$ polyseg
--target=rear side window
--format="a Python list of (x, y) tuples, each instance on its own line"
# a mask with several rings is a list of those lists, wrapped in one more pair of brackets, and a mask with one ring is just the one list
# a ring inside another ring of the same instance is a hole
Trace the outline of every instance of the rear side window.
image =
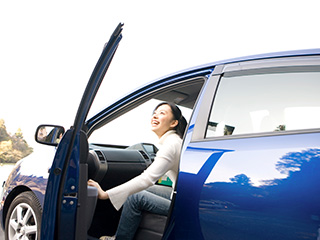
[(320, 86), (320, 74), (319, 69), (310, 71), (267, 73), (254, 74), (238, 76), (223, 76), (220, 81), (218, 89), (216, 94), (207, 126), (206, 137), (211, 137), (229, 135), (246, 134), (295, 130), (299, 130), (315, 128), (320, 128), (320, 96), (319, 92)]

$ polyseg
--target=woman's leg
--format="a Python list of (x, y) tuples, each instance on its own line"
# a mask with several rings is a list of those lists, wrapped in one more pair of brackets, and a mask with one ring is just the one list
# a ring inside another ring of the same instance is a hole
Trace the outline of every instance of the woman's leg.
[(170, 187), (165, 186), (161, 185), (154, 185), (145, 190), (152, 193), (153, 193), (159, 196), (163, 197), (167, 199), (170, 199), (171, 197), (172, 192), (172, 188)]
[(170, 200), (164, 197), (154, 194), (156, 192), (161, 195), (170, 197), (170, 192), (172, 191), (167, 191), (168, 188), (164, 189), (157, 188), (157, 187), (150, 189), (131, 195), (124, 204), (121, 216), (116, 235), (116, 239), (119, 240), (129, 239), (133, 239), (134, 236), (139, 226), (141, 219), (142, 211), (146, 211), (157, 214), (163, 215), (167, 215), (168, 213), (171, 202)]

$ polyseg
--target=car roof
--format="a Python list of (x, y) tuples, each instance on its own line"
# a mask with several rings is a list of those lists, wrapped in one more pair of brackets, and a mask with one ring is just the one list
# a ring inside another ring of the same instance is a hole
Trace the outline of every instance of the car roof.
[(256, 60), (273, 58), (288, 57), (306, 56), (315, 55), (319, 55), (320, 53), (320, 48), (318, 49), (312, 49), (298, 50), (290, 51), (274, 52), (261, 54), (255, 55), (251, 55), (243, 57), (236, 58), (220, 61), (213, 63), (212, 63), (209, 65), (215, 64), (213, 65), (232, 63), (242, 61), (247, 61)]
[[(212, 67), (219, 65), (226, 64), (234, 63), (244, 61), (260, 60), (265, 59), (275, 58), (290, 57), (309, 56), (316, 55), (320, 55), (320, 48), (318, 49), (312, 49), (296, 50), (290, 51), (274, 52), (261, 54), (245, 56), (241, 57), (222, 60), (209, 63), (193, 67), (179, 71), (163, 77), (160, 78), (156, 80), (158, 80), (172, 76), (186, 72), (198, 70), (196, 69), (204, 69)], [(148, 83), (149, 84), (152, 82)]]

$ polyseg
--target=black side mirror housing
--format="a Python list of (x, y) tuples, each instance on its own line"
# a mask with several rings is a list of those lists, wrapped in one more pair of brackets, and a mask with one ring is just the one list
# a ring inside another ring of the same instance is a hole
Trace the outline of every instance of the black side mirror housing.
[(35, 141), (41, 144), (49, 145), (53, 146), (57, 146), (59, 143), (65, 131), (64, 127), (56, 125), (39, 125), (36, 130), (35, 137)]

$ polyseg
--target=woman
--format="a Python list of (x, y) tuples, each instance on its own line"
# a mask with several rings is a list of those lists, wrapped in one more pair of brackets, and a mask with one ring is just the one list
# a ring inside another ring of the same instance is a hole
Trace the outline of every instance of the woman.
[(99, 199), (109, 199), (115, 208), (118, 210), (123, 206), (123, 208), (116, 234), (116, 239), (133, 239), (141, 219), (141, 212), (146, 211), (157, 214), (163, 215), (167, 215), (170, 207), (170, 197), (172, 189), (155, 185), (156, 181), (166, 174), (170, 178), (173, 183), (173, 188), (177, 178), (179, 161), (182, 139), (187, 123), (179, 108), (174, 103), (163, 102), (156, 107), (151, 118), (151, 130), (158, 136), (161, 147), (157, 153), (153, 163), (140, 175), (123, 184), (109, 190), (105, 191), (101, 189), (100, 185), (92, 180), (88, 180), (88, 184), (97, 188)]

